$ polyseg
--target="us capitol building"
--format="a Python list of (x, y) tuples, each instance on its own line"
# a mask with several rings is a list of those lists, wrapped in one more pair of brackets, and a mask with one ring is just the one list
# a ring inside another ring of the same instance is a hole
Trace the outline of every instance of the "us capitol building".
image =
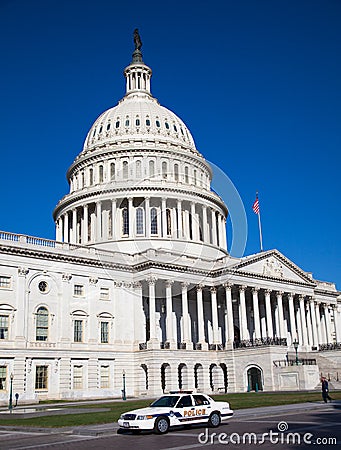
[(341, 366), (341, 297), (334, 284), (315, 280), (311, 274), (302, 270), (277, 250), (271, 250), (240, 258), (231, 257), (228, 252), (226, 234), (227, 205), (210, 187), (213, 170), (196, 147), (190, 132), (182, 120), (153, 97), (150, 90), (151, 69), (143, 62), (139, 34), (135, 32), (135, 49), (131, 64), (125, 68), (126, 94), (119, 103), (99, 116), (88, 133), (83, 148), (66, 173), (71, 190), (58, 203), (53, 214), (56, 226), (56, 241), (0, 231), (0, 403), (7, 404), (11, 382), (22, 403), (44, 399), (79, 399), (120, 397), (124, 387), (128, 396), (155, 396), (173, 389), (190, 389), (212, 393), (275, 390), (315, 389), (321, 372), (332, 379)]

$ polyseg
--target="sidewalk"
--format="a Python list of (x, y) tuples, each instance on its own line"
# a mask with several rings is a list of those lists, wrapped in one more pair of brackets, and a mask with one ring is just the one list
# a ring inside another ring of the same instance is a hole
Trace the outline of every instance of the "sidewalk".
[[(336, 407), (341, 408), (341, 400), (336, 400), (331, 403), (317, 402), (312, 402), (295, 404), (272, 406), (265, 407), (251, 408), (236, 410), (232, 419), (230, 420), (236, 420), (248, 417), (250, 418), (257, 417), (257, 418), (280, 415), (284, 410), (286, 414), (289, 412), (296, 413), (301, 411), (330, 409), (331, 410)], [(25, 427), (5, 426), (0, 426), (0, 431), (25, 431), (41, 433), (57, 433), (74, 434), (86, 436), (97, 436), (115, 434), (119, 428), (116, 422), (104, 424), (75, 426), (74, 427), (52, 428)], [(52, 405), (48, 405), (50, 408)]]

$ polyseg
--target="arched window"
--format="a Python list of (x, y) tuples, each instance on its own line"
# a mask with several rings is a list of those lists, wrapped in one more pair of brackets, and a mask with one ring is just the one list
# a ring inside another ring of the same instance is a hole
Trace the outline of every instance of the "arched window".
[(142, 161), (138, 160), (136, 162), (136, 178), (141, 178), (142, 174), (142, 171), (141, 162)]
[(103, 165), (100, 165), (99, 168), (99, 182), (102, 183), (103, 183), (104, 177), (104, 172)]
[(166, 120), (165, 125), (166, 129), (169, 130), (169, 125), (167, 121)]
[(153, 207), (150, 211), (151, 227), (151, 234), (158, 234), (158, 230), (157, 215), (157, 209)]
[(172, 232), (171, 219), (171, 210), (167, 208), (166, 211), (166, 215), (167, 231), (167, 235), (170, 236)]
[(154, 177), (155, 173), (155, 164), (154, 160), (150, 160), (149, 163), (149, 178)]
[(150, 125), (150, 120), (148, 117), (146, 120), (146, 126), (149, 127)]
[(185, 168), (185, 182), (188, 183), (189, 181), (189, 170), (187, 166)]
[(37, 310), (36, 317), (36, 340), (39, 341), (47, 341), (48, 337), (48, 315), (49, 317), (48, 311), (45, 307), (41, 307)]
[(119, 128), (120, 124), (120, 122), (118, 119), (115, 124), (115, 127), (118, 128)]
[(89, 183), (91, 187), (94, 183), (93, 170), (94, 169), (90, 168), (89, 175)]
[(178, 181), (179, 179), (179, 166), (178, 164), (174, 164), (174, 177), (175, 181)]
[(138, 118), (136, 118), (136, 126), (140, 126), (140, 119)]
[(125, 161), (123, 163), (123, 179), (128, 179), (128, 163), (129, 162)]
[(129, 235), (129, 217), (128, 210), (127, 208), (123, 208), (122, 213), (122, 234), (125, 235)]
[(82, 186), (80, 187), (84, 188), (85, 184), (85, 176), (84, 172), (81, 173), (82, 179)]
[(156, 124), (157, 128), (160, 128), (161, 124), (160, 126), (160, 121), (158, 120), (156, 120)]
[(140, 207), (136, 209), (136, 233), (137, 235), (141, 235), (144, 234), (144, 212), (143, 208)]
[(167, 177), (167, 163), (168, 162), (164, 161), (162, 163), (162, 176), (165, 180)]
[(128, 127), (130, 122), (129, 123), (129, 119), (128, 117), (125, 121), (125, 126)]
[(115, 163), (111, 163), (110, 166), (110, 176), (111, 180), (115, 180)]
[(197, 170), (194, 169), (193, 174), (193, 181), (196, 186), (197, 183)]

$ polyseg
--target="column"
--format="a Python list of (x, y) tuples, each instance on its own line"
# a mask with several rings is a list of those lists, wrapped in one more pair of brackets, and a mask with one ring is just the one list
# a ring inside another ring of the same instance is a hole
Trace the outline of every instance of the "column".
[(312, 324), (313, 342), (313, 344), (316, 348), (318, 345), (318, 338), (317, 331), (316, 318), (315, 309), (314, 300), (312, 297), (309, 301), (310, 305), (310, 312)]
[(205, 333), (204, 329), (205, 325), (204, 319), (203, 300), (202, 291), (203, 287), (202, 285), (198, 285), (196, 289), (197, 295), (197, 311), (198, 331), (198, 343), (202, 345), (204, 345), (205, 341)]
[(96, 233), (97, 241), (99, 241), (101, 240), (102, 224), (102, 206), (101, 201), (98, 201), (96, 204)]
[(224, 219), (223, 215), (219, 214), (218, 218), (219, 220), (219, 226), (220, 234), (219, 245), (221, 248), (225, 248), (224, 243), (224, 236), (225, 232), (224, 223)]
[(135, 236), (135, 231), (134, 227), (135, 223), (134, 212), (133, 203), (133, 199), (134, 198), (130, 197), (128, 199), (128, 209), (129, 227), (129, 237), (132, 238)]
[(75, 207), (72, 211), (72, 243), (77, 243), (77, 211)]
[(227, 218), (223, 217), (223, 248), (227, 250), (227, 241), (226, 224), (226, 219)]
[(117, 210), (117, 206), (116, 199), (113, 199), (111, 205), (111, 234), (112, 240), (116, 240), (117, 239), (116, 228), (116, 224), (117, 218), (116, 220)]
[(218, 326), (218, 320), (217, 299), (217, 291), (216, 287), (212, 287), (210, 288), (211, 296), (211, 301), (212, 317), (213, 337), (213, 344), (219, 344), (220, 342), (218, 334), (219, 333)]
[(178, 200), (177, 202), (178, 220), (177, 226), (178, 230), (178, 238), (181, 239), (183, 238), (183, 234), (182, 217), (182, 204), (181, 200)]
[(271, 300), (271, 291), (269, 290), (265, 290), (265, 302), (266, 312), (267, 332), (268, 338), (269, 338), (273, 339), (274, 335), (273, 334), (273, 324), (272, 319)]
[(189, 349), (190, 341), (191, 343), (190, 334), (190, 325), (189, 321), (188, 304), (188, 293), (187, 289), (189, 285), (189, 283), (183, 282), (182, 284), (181, 282), (182, 292), (182, 305), (183, 327), (183, 335), (181, 341), (185, 343), (186, 343), (186, 348)]
[(305, 310), (305, 304), (304, 297), (303, 295), (299, 295), (300, 314), (301, 316), (302, 336), (303, 340), (301, 343), (301, 345), (308, 345), (307, 323), (306, 319)]
[(252, 288), (253, 306), (254, 319), (255, 339), (260, 339), (261, 337), (260, 321), (259, 310), (259, 304), (258, 293), (259, 289), (257, 288)]
[(162, 235), (164, 238), (167, 237), (167, 223), (166, 206), (166, 198), (162, 198), (162, 204), (161, 208), (162, 210)]
[(234, 341), (234, 326), (233, 315), (232, 294), (232, 287), (233, 286), (228, 283), (224, 283), (225, 290), (226, 304), (227, 326), (226, 341), (233, 343)]
[(334, 317), (335, 335), (336, 339), (336, 343), (340, 343), (341, 341), (341, 333), (340, 318), (338, 309), (338, 305), (333, 305)]
[(283, 299), (282, 301), (283, 296), (283, 292), (281, 291), (280, 290), (277, 294), (277, 304), (278, 310), (279, 328), (278, 333), (280, 338), (287, 338), (287, 334), (284, 328), (283, 306)]
[(246, 340), (249, 338), (247, 324), (246, 308), (245, 293), (246, 286), (241, 286), (239, 290), (240, 310), (240, 326), (241, 340)]
[(202, 232), (203, 234), (203, 242), (208, 243), (209, 239), (208, 240), (208, 235), (207, 230), (208, 232), (207, 219), (207, 208), (208, 207), (204, 206), (202, 208), (203, 226), (202, 224), (203, 228)]
[(329, 305), (325, 303), (323, 304), (324, 308), (325, 321), (326, 331), (326, 344), (331, 343), (331, 329), (330, 322), (329, 309)]
[(59, 217), (56, 222), (56, 240), (58, 241), (62, 241), (62, 232), (61, 221), (61, 217)]
[(82, 235), (82, 239), (83, 245), (86, 245), (88, 242), (88, 206), (86, 203), (83, 208), (83, 224)]
[(296, 311), (296, 320), (298, 336), (298, 341), (300, 345), (303, 345), (303, 334), (302, 327), (300, 310), (299, 303), (298, 303)]
[(167, 280), (165, 284), (166, 284), (166, 341), (174, 344), (175, 342), (173, 334), (173, 318), (172, 291), (172, 287), (173, 281), (171, 280)]
[(69, 243), (69, 226), (68, 217), (68, 213), (67, 211), (64, 215), (64, 231), (63, 242)]
[(297, 333), (297, 329), (295, 320), (294, 301), (294, 297), (292, 293), (289, 293), (288, 296), (289, 312), (290, 322), (290, 326), (291, 334), (290, 332), (291, 338), (291, 343), (293, 343), (295, 339), (297, 340), (298, 338)]
[(192, 239), (193, 241), (197, 241), (198, 239), (198, 234), (197, 232), (198, 224), (195, 211), (195, 203), (193, 202), (191, 202), (191, 217)]
[(217, 245), (217, 232), (216, 221), (216, 217), (215, 210), (213, 209), (211, 209), (211, 214), (212, 228), (212, 243), (213, 245)]
[(307, 324), (308, 338), (308, 342), (309, 346), (313, 346), (313, 341), (312, 326), (311, 315), (310, 313), (309, 300), (306, 304), (306, 316)]
[(145, 223), (146, 230), (145, 235), (148, 239), (150, 236), (150, 232), (151, 228), (150, 221), (150, 199), (151, 198), (147, 197), (145, 199), (145, 212), (146, 224)]
[(149, 277), (147, 280), (149, 287), (149, 313), (150, 335), (150, 341), (157, 341), (158, 339), (156, 335), (156, 307), (155, 290), (156, 278), (154, 277)]
[(316, 302), (315, 300), (315, 313), (317, 329), (318, 345), (321, 345), (322, 343), (321, 323), (320, 308), (320, 302)]

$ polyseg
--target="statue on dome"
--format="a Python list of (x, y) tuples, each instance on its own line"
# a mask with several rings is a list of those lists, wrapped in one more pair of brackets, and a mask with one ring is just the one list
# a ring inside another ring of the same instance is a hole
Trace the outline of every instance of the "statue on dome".
[(134, 31), (134, 38), (135, 50), (140, 50), (142, 46), (142, 42), (137, 28)]

